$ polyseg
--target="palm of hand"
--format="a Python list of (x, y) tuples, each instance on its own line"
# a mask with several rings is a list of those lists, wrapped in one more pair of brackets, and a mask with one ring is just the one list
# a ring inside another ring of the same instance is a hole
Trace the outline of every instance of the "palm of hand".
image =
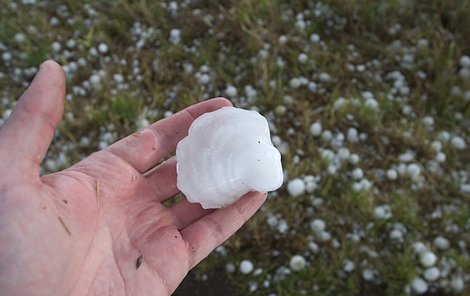
[(62, 102), (64, 90), (63, 74), (56, 64), (47, 61), (31, 86), (21, 99), (11, 117), (0, 131), (0, 172), (8, 177), (0, 179), (0, 198), (2, 205), (0, 209), (0, 290), (13, 294), (42, 294), (103, 295), (164, 295), (172, 293), (189, 270), (238, 229), (259, 207), (265, 199), (265, 194), (253, 193), (228, 208), (215, 211), (205, 210), (198, 205), (183, 200), (168, 208), (160, 203), (177, 194), (175, 159), (171, 159), (148, 171), (175, 148), (177, 142), (186, 135), (189, 126), (195, 117), (229, 104), (226, 100), (216, 99), (193, 106), (140, 132), (134, 134), (89, 157), (64, 171), (42, 177), (38, 175), (39, 165), (62, 114)]

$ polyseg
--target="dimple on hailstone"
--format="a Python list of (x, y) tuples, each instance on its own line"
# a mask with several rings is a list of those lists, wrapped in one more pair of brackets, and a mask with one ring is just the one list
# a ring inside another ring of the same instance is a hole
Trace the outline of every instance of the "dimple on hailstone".
[(190, 202), (199, 202), (203, 208), (221, 208), (231, 204), (250, 191), (266, 192), (275, 190), (283, 184), (283, 175), (280, 152), (272, 145), (267, 120), (257, 112), (231, 107), (225, 107), (202, 115), (193, 122), (186, 137), (178, 143), (176, 151), (177, 167), (177, 186), (185, 195)]

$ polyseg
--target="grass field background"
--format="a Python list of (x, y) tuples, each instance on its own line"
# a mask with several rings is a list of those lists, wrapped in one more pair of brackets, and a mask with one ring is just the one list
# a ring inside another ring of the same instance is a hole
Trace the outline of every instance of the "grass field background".
[(234, 295), (399, 295), (416, 294), (441, 295), (469, 295), (470, 287), (470, 1), (398, 1), (325, 0), (321, 1), (242, 0), (238, 1), (69, 1), (1, 0), (0, 16), (0, 124), (7, 118), (16, 100), (35, 74), (40, 63), (49, 57), (61, 63), (67, 75), (68, 90), (64, 117), (43, 166), (44, 173), (60, 170), (130, 133), (198, 101), (219, 96), (228, 97), (235, 106), (257, 110), (269, 119), (274, 144), (282, 151), (286, 180), (282, 188), (271, 194), (264, 206), (246, 226), (194, 270), (177, 293), (191, 295), (202, 289), (201, 295), (219, 295), (222, 288)]

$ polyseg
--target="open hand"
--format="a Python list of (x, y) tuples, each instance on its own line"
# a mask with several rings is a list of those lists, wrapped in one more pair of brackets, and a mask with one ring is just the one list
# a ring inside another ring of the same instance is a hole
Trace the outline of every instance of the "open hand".
[(0, 129), (0, 290), (3, 295), (168, 295), (174, 291), (187, 272), (236, 231), (252, 216), (265, 200), (266, 193), (249, 193), (232, 206), (214, 211), (202, 209), (200, 205), (183, 200), (170, 207), (164, 207), (161, 203), (177, 194), (176, 179), (176, 162), (174, 158), (160, 164), (161, 160), (174, 150), (178, 142), (187, 135), (187, 131), (193, 120), (202, 114), (229, 105), (229, 101), (221, 98), (209, 100), (192, 106), (166, 119), (161, 120), (117, 142), (63, 171), (40, 177), (39, 168), (63, 113), (63, 103), (65, 92), (65, 79), (61, 66), (48, 60), (41, 67), (31, 85), (21, 97), (10, 117)]

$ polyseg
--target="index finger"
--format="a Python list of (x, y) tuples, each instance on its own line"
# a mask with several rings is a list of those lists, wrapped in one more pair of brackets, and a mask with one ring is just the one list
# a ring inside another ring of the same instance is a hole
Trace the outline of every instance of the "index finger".
[(142, 173), (151, 168), (167, 155), (176, 149), (177, 143), (183, 138), (187, 136), (188, 130), (193, 121), (202, 114), (213, 111), (225, 106), (232, 106), (231, 102), (224, 98), (215, 98), (191, 106), (169, 117), (156, 122), (142, 130), (124, 138), (106, 148), (106, 150), (116, 155), (131, 165), (138, 171)]

